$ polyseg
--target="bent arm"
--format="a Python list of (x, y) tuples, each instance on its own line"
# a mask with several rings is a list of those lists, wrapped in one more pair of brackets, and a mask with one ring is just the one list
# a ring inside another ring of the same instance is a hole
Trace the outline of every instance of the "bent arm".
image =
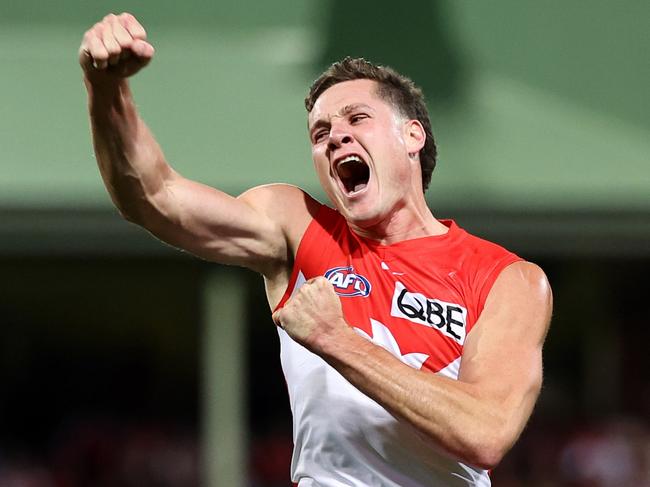
[(265, 275), (278, 275), (286, 268), (292, 249), (311, 217), (310, 210), (316, 203), (297, 188), (285, 185), (266, 186), (254, 189), (236, 198), (218, 190), (184, 178), (171, 168), (151, 132), (139, 115), (132, 96), (127, 78), (145, 67), (153, 57), (154, 47), (146, 41), (145, 30), (131, 14), (109, 15), (86, 32), (79, 53), (79, 57), (88, 94), (90, 119), (95, 152), (101, 175), (114, 203), (125, 218), (142, 226), (166, 242), (209, 260), (248, 267)]
[(396, 416), (410, 423), (434, 443), (466, 463), (489, 469), (497, 465), (519, 436), (531, 413), (541, 387), (542, 377), (542, 346), (550, 320), (552, 298), (549, 285), (541, 269), (529, 263), (511, 264), (503, 271), (493, 286), (480, 319), (466, 339), (458, 381), (408, 367), (385, 350), (359, 336), (348, 326), (329, 327), (324, 331), (304, 336), (304, 342), (342, 374), (347, 380)]

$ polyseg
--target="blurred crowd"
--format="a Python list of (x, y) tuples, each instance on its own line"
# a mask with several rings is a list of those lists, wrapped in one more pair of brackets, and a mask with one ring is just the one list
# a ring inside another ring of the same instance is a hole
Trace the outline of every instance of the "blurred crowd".
[(494, 487), (635, 487), (650, 486), (650, 429), (647, 419), (636, 419), (621, 416), (603, 420), (562, 426), (546, 424), (531, 424), (517, 445), (493, 474)]
[[(0, 450), (0, 487), (199, 487), (200, 481), (199, 443), (197, 434), (164, 425), (128, 425), (103, 421), (89, 421), (68, 426), (56, 434), (45, 455), (17, 455), (6, 450)], [(531, 424), (516, 447), (493, 473), (493, 484), (497, 487), (631, 487), (650, 486), (650, 429), (647, 419), (617, 418), (567, 427)], [(249, 456), (249, 487), (277, 487), (290, 485), (288, 473), (292, 447), (290, 432), (277, 431), (251, 440)]]
[(194, 487), (199, 485), (198, 448), (196, 434), (157, 424), (147, 425), (126, 425), (111, 421), (89, 421), (70, 426), (57, 433), (53, 439), (52, 444), (40, 458), (28, 454), (13, 455), (0, 450), (0, 486), (6, 487)]

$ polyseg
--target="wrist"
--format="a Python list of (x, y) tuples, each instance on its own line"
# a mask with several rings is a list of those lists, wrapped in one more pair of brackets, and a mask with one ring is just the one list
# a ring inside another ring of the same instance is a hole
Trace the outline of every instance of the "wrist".
[(125, 100), (131, 98), (130, 88), (127, 80), (122, 78), (106, 79), (99, 81), (84, 77), (84, 82), (88, 95), (89, 105), (91, 112), (99, 108), (103, 112), (110, 108), (119, 110), (124, 104)]
[(369, 343), (362, 337), (342, 318), (340, 323), (337, 326), (330, 329), (328, 333), (322, 334), (316, 337), (313, 344), (313, 351), (323, 358), (327, 361), (333, 360), (338, 361), (344, 355), (350, 351), (361, 351)]

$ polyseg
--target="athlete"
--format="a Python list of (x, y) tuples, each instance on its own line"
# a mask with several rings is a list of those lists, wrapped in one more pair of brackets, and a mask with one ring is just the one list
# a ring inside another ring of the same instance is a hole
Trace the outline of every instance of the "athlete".
[(126, 13), (107, 16), (85, 33), (79, 53), (88, 99), (94, 147), (101, 174), (112, 199), (123, 216), (171, 244), (215, 262), (245, 266), (262, 274), (281, 343), (281, 357), (294, 417), (294, 452), (291, 478), (300, 486), (376, 486), (490, 485), (489, 474), (515, 442), (529, 418), (542, 384), (542, 346), (551, 317), (551, 290), (542, 270), (498, 246), (470, 235), (453, 222), (435, 219), (423, 197), (435, 164), (435, 145), (421, 93), (411, 82), (388, 68), (378, 67), (360, 59), (347, 59), (333, 65), (314, 83), (307, 99), (309, 135), (316, 172), (333, 208), (322, 205), (299, 188), (281, 184), (256, 187), (235, 198), (175, 173), (136, 109), (127, 79), (149, 63), (155, 52), (138, 20)]

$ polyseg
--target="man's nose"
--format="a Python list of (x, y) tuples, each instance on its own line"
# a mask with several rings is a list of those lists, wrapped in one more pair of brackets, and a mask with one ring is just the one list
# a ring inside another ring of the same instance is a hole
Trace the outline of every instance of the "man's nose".
[(347, 131), (342, 128), (333, 127), (330, 131), (329, 139), (328, 144), (328, 149), (331, 151), (336, 149), (340, 147), (345, 144), (352, 143), (353, 139), (352, 135)]

